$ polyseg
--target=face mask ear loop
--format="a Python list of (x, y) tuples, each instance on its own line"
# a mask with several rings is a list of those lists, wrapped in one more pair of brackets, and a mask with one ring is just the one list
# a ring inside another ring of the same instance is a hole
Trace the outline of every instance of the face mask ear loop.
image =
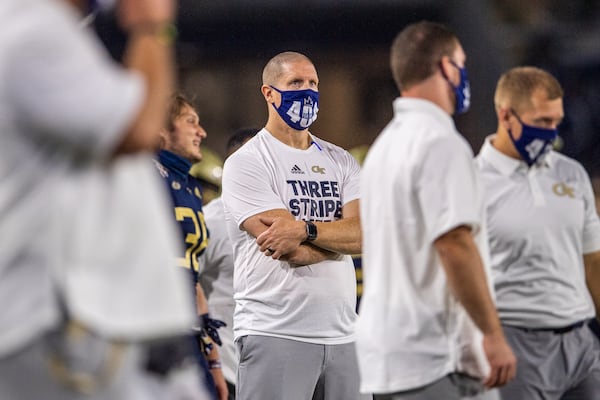
[[(457, 90), (459, 86), (455, 86), (451, 81), (449, 77), (445, 72), (444, 70), (442, 61), (440, 59), (439, 65), (441, 73), (444, 78), (455, 92)], [(460, 68), (454, 61), (450, 60), (449, 61), (450, 63), (460, 71)], [(459, 80), (459, 84), (460, 86), (460, 82)]]
[[(516, 148), (516, 140), (513, 134), (512, 135), (512, 131), (509, 126), (509, 128), (507, 128), (507, 131), (512, 141)], [(520, 119), (516, 113), (512, 108), (510, 108), (508, 109), (508, 113), (509, 113), (516, 117), (516, 118), (522, 126), (522, 123)], [(509, 125), (510, 127), (510, 122)]]
[[(277, 92), (281, 94), (282, 94), (282, 91), (271, 85), (267, 85)], [(275, 110), (278, 110), (278, 107), (276, 107), (274, 102), (269, 103), (272, 105)], [(283, 99), (282, 100), (283, 102)], [(281, 107), (281, 104), (280, 105)]]

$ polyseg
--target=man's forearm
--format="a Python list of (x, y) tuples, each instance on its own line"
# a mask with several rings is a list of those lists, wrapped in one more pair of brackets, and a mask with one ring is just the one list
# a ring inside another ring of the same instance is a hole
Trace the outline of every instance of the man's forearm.
[(362, 249), (360, 220), (358, 216), (331, 222), (316, 222), (318, 233), (317, 239), (312, 242), (315, 246), (338, 253), (347, 254), (356, 254), (361, 253)]
[(296, 266), (303, 266), (317, 263), (323, 261), (337, 259), (340, 255), (337, 253), (322, 249), (307, 243), (308, 244), (302, 244), (293, 252), (280, 258), (280, 260), (288, 262)]
[(486, 335), (501, 333), (502, 330), (496, 309), (492, 300), (480, 255), (469, 231), (465, 228), (458, 228), (465, 230), (448, 234), (444, 243), (439, 243), (440, 240), (436, 241), (436, 247), (446, 274), (450, 289), (465, 309), (478, 328)]
[(133, 26), (129, 32), (129, 38), (124, 60), (124, 64), (130, 69), (139, 72), (143, 77), (146, 83), (146, 95), (145, 100), (120, 147), (119, 152), (129, 152), (145, 148), (152, 151), (158, 144), (159, 137), (158, 132), (165, 123), (168, 100), (174, 89), (173, 47), (168, 36), (169, 21)]
[(589, 291), (594, 303), (595, 307), (596, 314), (596, 318), (600, 320), (600, 252), (593, 253), (584, 255), (584, 263), (585, 267), (586, 283)]
[(115, 153), (126, 153), (143, 150), (154, 151), (158, 145), (160, 129), (164, 127), (168, 108), (168, 99), (174, 89), (175, 76), (173, 43), (174, 37), (174, 28), (173, 23), (176, 11), (176, 4), (174, 0), (120, 0), (116, 13), (120, 27), (128, 34), (128, 39), (123, 62), (128, 69), (140, 73), (146, 84), (146, 91), (145, 96), (136, 116), (127, 127), (127, 132)]

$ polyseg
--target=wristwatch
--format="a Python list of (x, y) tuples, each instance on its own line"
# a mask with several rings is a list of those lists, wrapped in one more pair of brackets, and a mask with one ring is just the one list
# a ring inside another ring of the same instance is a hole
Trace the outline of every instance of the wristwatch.
[(305, 221), (305, 224), (307, 236), (307, 241), (314, 241), (317, 237), (317, 227), (313, 222), (309, 221)]

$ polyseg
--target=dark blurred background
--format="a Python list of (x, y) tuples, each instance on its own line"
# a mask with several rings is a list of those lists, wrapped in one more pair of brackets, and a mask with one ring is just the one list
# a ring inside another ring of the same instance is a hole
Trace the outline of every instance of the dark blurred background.
[[(472, 104), (470, 112), (456, 119), (459, 129), (468, 139), (476, 153), (486, 136), (496, 129), (493, 105), (493, 93), (497, 79), (504, 70), (517, 65), (535, 65), (549, 70), (560, 80), (565, 90), (565, 120), (559, 132), (565, 143), (562, 152), (581, 161), (592, 176), (600, 176), (600, 25), (600, 0), (256, 0), (179, 0), (178, 30), (179, 34), (177, 48), (180, 90), (196, 100), (202, 123), (209, 135), (204, 144), (224, 156), (225, 141), (236, 128), (251, 126), (263, 127), (268, 112), (260, 91), (262, 68), (271, 57), (284, 50), (298, 51), (310, 56), (319, 72), (321, 96), (319, 118), (310, 131), (345, 148), (371, 143), (392, 116), (391, 102), (398, 95), (388, 67), (388, 51), (393, 38), (406, 24), (426, 19), (444, 23), (457, 33), (468, 56), (467, 64), (472, 88)], [(119, 58), (124, 40), (109, 15), (97, 19), (96, 28), (114, 56)]]

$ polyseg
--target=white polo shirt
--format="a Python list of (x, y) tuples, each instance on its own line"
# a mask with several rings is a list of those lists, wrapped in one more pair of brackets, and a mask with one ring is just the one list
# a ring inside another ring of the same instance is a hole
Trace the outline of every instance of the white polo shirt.
[(591, 317), (595, 314), (592, 301), (586, 286), (582, 255), (600, 250), (600, 222), (595, 209), (594, 197), (589, 178), (585, 170), (577, 161), (555, 152), (550, 153), (544, 165), (530, 168), (522, 161), (508, 157), (493, 147), (491, 143), (492, 138), (488, 136), (477, 158), (477, 163), (482, 174), (488, 218), (491, 258), (498, 308), (503, 324), (533, 328), (562, 327), (583, 319)]
[(428, 384), (454, 371), (463, 371), (475, 376), (485, 376), (489, 368), (481, 347), (482, 335), (475, 327), (458, 301), (450, 294), (445, 273), (432, 243), (441, 235), (461, 225), (470, 225), (483, 259), (487, 266), (487, 240), (481, 190), (470, 146), (457, 131), (452, 118), (432, 102), (417, 99), (399, 98), (394, 101), (394, 117), (371, 147), (362, 170), (361, 183), (361, 220), (363, 236), (363, 271), (364, 289), (356, 332), (362, 392), (383, 393), (408, 390)]

